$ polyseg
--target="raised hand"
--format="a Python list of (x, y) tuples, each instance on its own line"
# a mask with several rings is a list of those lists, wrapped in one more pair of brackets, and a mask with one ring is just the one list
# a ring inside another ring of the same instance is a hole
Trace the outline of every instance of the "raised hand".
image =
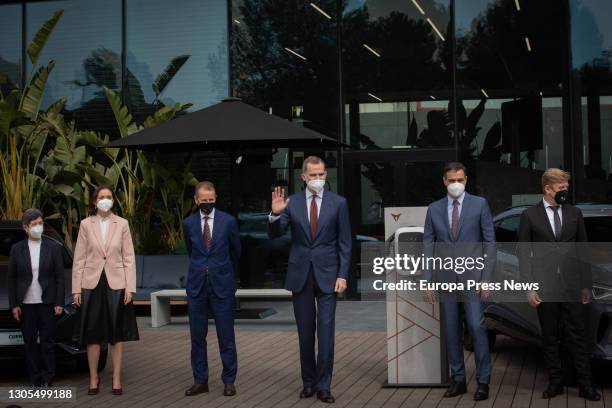
[(283, 188), (279, 187), (275, 187), (272, 193), (272, 214), (279, 215), (287, 206), (289, 202), (289, 198), (285, 199), (285, 193)]

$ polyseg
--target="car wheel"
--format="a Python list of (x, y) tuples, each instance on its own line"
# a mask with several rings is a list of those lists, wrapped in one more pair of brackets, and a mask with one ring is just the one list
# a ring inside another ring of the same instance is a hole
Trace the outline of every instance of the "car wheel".
[[(86, 353), (81, 353), (76, 358), (77, 369), (78, 367), (79, 371), (88, 372), (89, 370), (88, 362)], [(103, 349), (100, 353), (98, 364), (98, 371), (103, 371), (106, 365), (107, 361), (108, 353), (108, 349)]]

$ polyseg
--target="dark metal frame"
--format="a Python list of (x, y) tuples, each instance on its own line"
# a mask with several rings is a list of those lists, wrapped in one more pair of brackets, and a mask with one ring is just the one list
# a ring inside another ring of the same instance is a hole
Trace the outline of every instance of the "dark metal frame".
[(126, 30), (127, 26), (126, 24), (127, 20), (126, 16), (127, 12), (127, 7), (126, 0), (121, 0), (121, 65), (122, 63), (121, 72), (121, 84), (120, 95), (123, 106), (126, 104), (128, 87), (127, 64), (127, 32)]
[(232, 37), (232, 25), (233, 21), (232, 12), (232, 0), (226, 0), (227, 10), (227, 52), (228, 70), (227, 74), (228, 82), (227, 86), (228, 88), (228, 97), (234, 97), (233, 91), (232, 76), (232, 55), (231, 51)]
[(27, 33), (26, 20), (26, 6), (25, 2), (21, 2), (21, 56), (20, 68), (21, 72), (20, 84), (22, 91), (25, 87), (26, 79), (27, 75), (26, 68), (27, 55), (26, 50)]

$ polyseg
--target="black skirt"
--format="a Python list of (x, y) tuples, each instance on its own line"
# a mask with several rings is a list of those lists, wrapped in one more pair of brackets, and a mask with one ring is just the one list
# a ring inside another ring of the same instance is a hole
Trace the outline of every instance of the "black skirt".
[(119, 342), (139, 340), (139, 335), (133, 301), (126, 305), (124, 303), (124, 289), (113, 290), (109, 287), (104, 270), (98, 284), (94, 289), (82, 289), (78, 323), (75, 326), (75, 341), (81, 344), (113, 344)]

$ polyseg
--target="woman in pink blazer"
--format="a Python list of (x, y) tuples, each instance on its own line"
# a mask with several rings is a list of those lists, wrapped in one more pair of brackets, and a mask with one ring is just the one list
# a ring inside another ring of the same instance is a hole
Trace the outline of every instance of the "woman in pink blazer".
[(81, 222), (75, 250), (72, 274), (72, 291), (74, 304), (80, 308), (80, 321), (77, 327), (77, 341), (81, 344), (86, 344), (90, 375), (89, 396), (98, 394), (100, 381), (97, 370), (101, 344), (109, 344), (113, 363), (112, 395), (122, 395), (121, 374), (122, 342), (140, 340), (132, 298), (136, 290), (136, 274), (134, 249), (128, 221), (114, 214), (112, 210), (115, 199), (114, 191), (107, 187), (99, 187), (92, 195), (92, 215)]

